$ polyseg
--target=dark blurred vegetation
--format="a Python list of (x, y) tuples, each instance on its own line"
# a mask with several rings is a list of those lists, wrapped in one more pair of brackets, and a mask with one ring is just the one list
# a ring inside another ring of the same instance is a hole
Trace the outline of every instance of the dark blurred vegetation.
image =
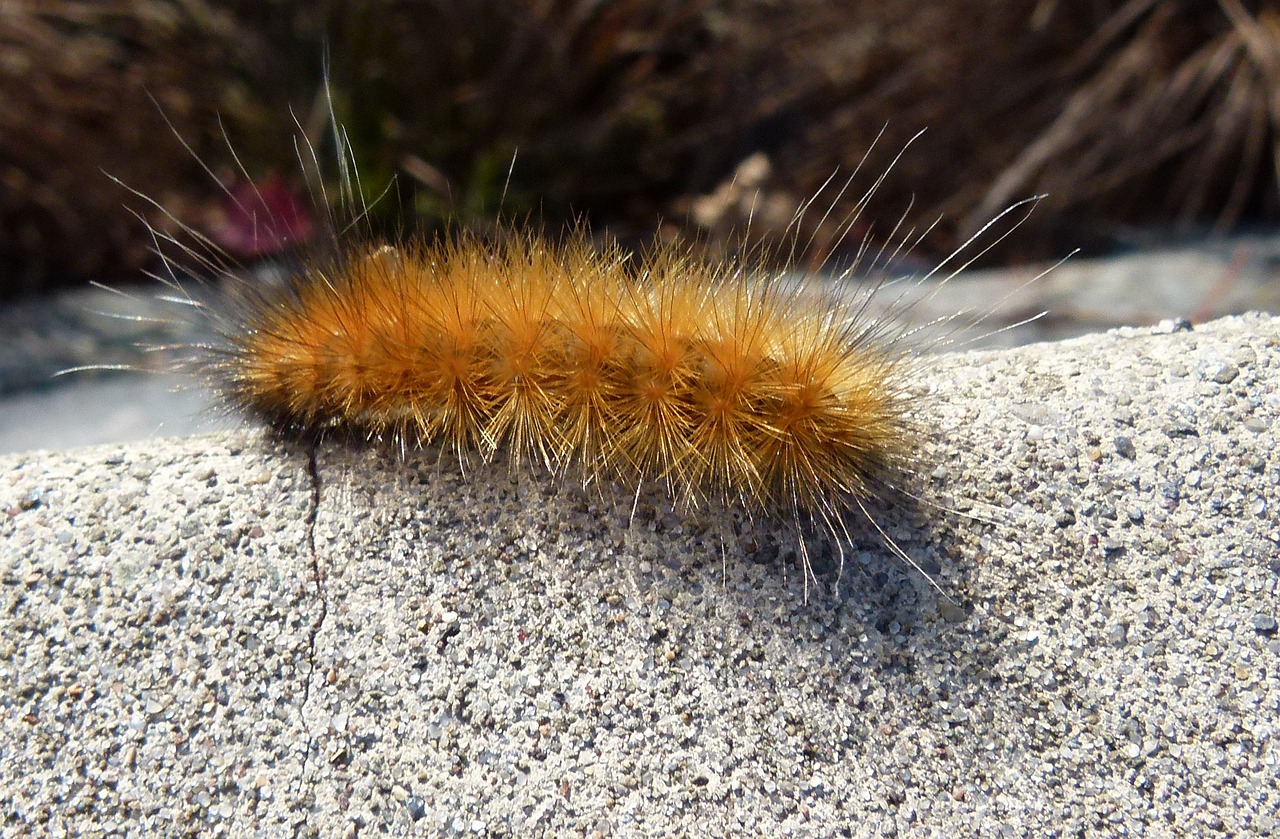
[[(927, 246), (944, 253), (1002, 207), (1023, 196), (1049, 193), (1004, 259), (1045, 258), (1078, 244), (1105, 243), (1133, 225), (1204, 228), (1280, 217), (1280, 15), (1271, 3), (1240, 0), (952, 0), (948, 3), (796, 0), (473, 0), (328, 0), (7, 0), (0, 32), (0, 294), (90, 278), (118, 282), (146, 262), (147, 232), (121, 205), (142, 206), (102, 173), (107, 171), (211, 236), (227, 210), (217, 186), (183, 148), (178, 135), (230, 186), (238, 176), (218, 118), (253, 180), (298, 172), (292, 136), (300, 131), (324, 147), (323, 71), (327, 49), (336, 113), (349, 135), (366, 198), (377, 198), (375, 217), (428, 226), (446, 218), (477, 224), (497, 213), (557, 225), (580, 215), (624, 235), (678, 232), (713, 242), (751, 221), (753, 235), (781, 237), (793, 212), (835, 172), (851, 173), (874, 142), (876, 146), (855, 188), (835, 203), (833, 218), (844, 218), (876, 175), (918, 129), (927, 127), (867, 208), (856, 231), (887, 230), (911, 200), (920, 219), (946, 214)], [(836, 195), (832, 188), (806, 217), (814, 225)], [(170, 230), (177, 226), (152, 209), (147, 217)]]

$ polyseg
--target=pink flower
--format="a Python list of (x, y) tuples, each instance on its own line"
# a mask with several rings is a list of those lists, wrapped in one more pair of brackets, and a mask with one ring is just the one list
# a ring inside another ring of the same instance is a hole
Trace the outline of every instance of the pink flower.
[(243, 178), (233, 185), (223, 201), (225, 220), (212, 234), (214, 241), (233, 255), (243, 258), (254, 258), (278, 254), (310, 238), (314, 231), (313, 213), (294, 188), (289, 185), (277, 174), (273, 173), (259, 184)]

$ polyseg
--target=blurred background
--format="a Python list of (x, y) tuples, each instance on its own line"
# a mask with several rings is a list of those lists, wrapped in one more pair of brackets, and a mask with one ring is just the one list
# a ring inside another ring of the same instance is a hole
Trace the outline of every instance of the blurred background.
[[(157, 268), (148, 222), (163, 234), (207, 236), (242, 264), (277, 257), (324, 225), (300, 170), (295, 138), (315, 146), (334, 195), (324, 73), (376, 226), (391, 232), (492, 223), (499, 214), (560, 230), (579, 219), (630, 244), (678, 236), (715, 252), (736, 246), (748, 224), (752, 241), (786, 249), (795, 212), (817, 194), (800, 232), (813, 264), (841, 264), (841, 250), (892, 227), (907, 207), (923, 227), (942, 218), (902, 266), (922, 273), (1013, 201), (1047, 195), (1015, 233), (985, 255), (941, 308), (1005, 301), (1011, 322), (1045, 308), (1052, 311), (1024, 341), (1176, 316), (1197, 320), (1249, 308), (1274, 308), (1280, 257), (1280, 10), (1263, 0), (952, 0), (948, 2), (700, 0), (0, 0), (0, 450), (189, 430), (178, 419), (143, 412), (130, 431), (19, 437), (42, 417), (106, 411), (88, 405), (164, 403), (158, 380), (125, 395), (100, 381), (76, 383), (102, 392), (50, 392), (50, 371), (86, 363), (164, 368), (163, 351), (140, 359), (135, 346), (192, 340), (141, 291), (132, 299), (84, 289), (90, 281), (126, 288)], [(250, 204), (259, 196), (286, 236), (265, 238), (227, 192)], [(840, 232), (867, 188), (922, 128), (845, 237)], [(1079, 256), (1024, 293), (1016, 289), (1043, 264), (1079, 248)], [(198, 415), (201, 393), (167, 403)], [(854, 171), (860, 179), (842, 196), (837, 187)]]

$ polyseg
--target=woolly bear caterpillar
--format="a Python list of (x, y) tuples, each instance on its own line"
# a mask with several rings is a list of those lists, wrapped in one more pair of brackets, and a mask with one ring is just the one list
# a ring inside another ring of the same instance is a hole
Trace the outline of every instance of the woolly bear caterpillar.
[[(829, 532), (838, 546), (848, 541), (850, 515), (871, 528), (897, 556), (924, 573), (877, 523), (876, 507), (921, 500), (913, 480), (926, 471), (922, 442), (926, 420), (910, 382), (920, 359), (892, 316), (870, 314), (871, 291), (851, 298), (821, 287), (813, 276), (767, 270), (762, 256), (706, 263), (680, 244), (659, 246), (635, 258), (615, 246), (595, 247), (581, 228), (557, 240), (518, 230), (496, 242), (466, 233), (394, 244), (373, 240), (359, 225), (369, 208), (357, 205), (349, 145), (331, 112), (347, 225), (330, 220), (329, 247), (307, 254), (281, 288), (245, 288), (235, 307), (214, 316), (223, 344), (198, 348), (190, 367), (209, 377), (231, 405), (282, 435), (307, 439), (334, 438), (382, 445), (393, 450), (444, 448), (463, 466), (505, 453), (513, 467), (585, 487), (659, 485), (676, 509), (727, 508)], [(193, 245), (152, 228), (167, 283), (193, 305), (176, 265), (215, 279), (233, 267), (225, 253), (188, 227)], [(1005, 210), (930, 273), (954, 275), (1015, 229), (1019, 220), (976, 253), (960, 256), (1000, 221), (1035, 203), (1031, 198)], [(865, 238), (856, 261), (894, 259), (920, 238), (901, 221), (877, 249)], [(320, 183), (318, 154), (308, 141), (298, 155), (312, 183)], [(892, 169), (897, 156), (856, 205), (861, 208)], [(812, 573), (802, 538), (806, 588)], [(316, 206), (332, 206), (320, 186)], [(271, 232), (277, 221), (259, 220)]]

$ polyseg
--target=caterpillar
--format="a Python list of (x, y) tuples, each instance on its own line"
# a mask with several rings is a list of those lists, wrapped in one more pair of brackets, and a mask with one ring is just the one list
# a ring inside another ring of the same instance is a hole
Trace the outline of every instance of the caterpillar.
[[(894, 309), (873, 315), (870, 293), (851, 295), (804, 272), (770, 270), (762, 253), (710, 262), (679, 243), (658, 246), (636, 256), (615, 245), (595, 245), (583, 226), (556, 240), (518, 227), (495, 239), (463, 232), (391, 243), (375, 240), (358, 224), (369, 208), (355, 205), (348, 147), (334, 119), (343, 197), (353, 222), (341, 226), (332, 217), (330, 246), (310, 252), (281, 286), (242, 289), (236, 304), (215, 318), (221, 342), (200, 348), (192, 363), (235, 408), (287, 438), (356, 440), (402, 454), (423, 448), (449, 451), (461, 468), (503, 454), (512, 467), (585, 487), (658, 485), (678, 511), (717, 507), (829, 532), (843, 545), (851, 516), (870, 526), (899, 557), (917, 567), (876, 522), (876, 506), (920, 500), (915, 479), (928, 470), (922, 456), (927, 416), (911, 383), (921, 359)], [(178, 245), (193, 266), (215, 276), (228, 272), (227, 256), (201, 236), (196, 246), (156, 231), (156, 249), (170, 266), (164, 279), (191, 302), (166, 245)], [(909, 250), (916, 233), (900, 223), (873, 254), (868, 236), (855, 260), (891, 258)], [(1005, 210), (930, 274), (943, 270), (999, 221), (1036, 201), (1030, 198)], [(309, 142), (298, 158), (318, 172), (317, 154)], [(893, 168), (892, 162), (866, 193), (860, 207)], [(991, 246), (965, 258), (962, 268)]]

